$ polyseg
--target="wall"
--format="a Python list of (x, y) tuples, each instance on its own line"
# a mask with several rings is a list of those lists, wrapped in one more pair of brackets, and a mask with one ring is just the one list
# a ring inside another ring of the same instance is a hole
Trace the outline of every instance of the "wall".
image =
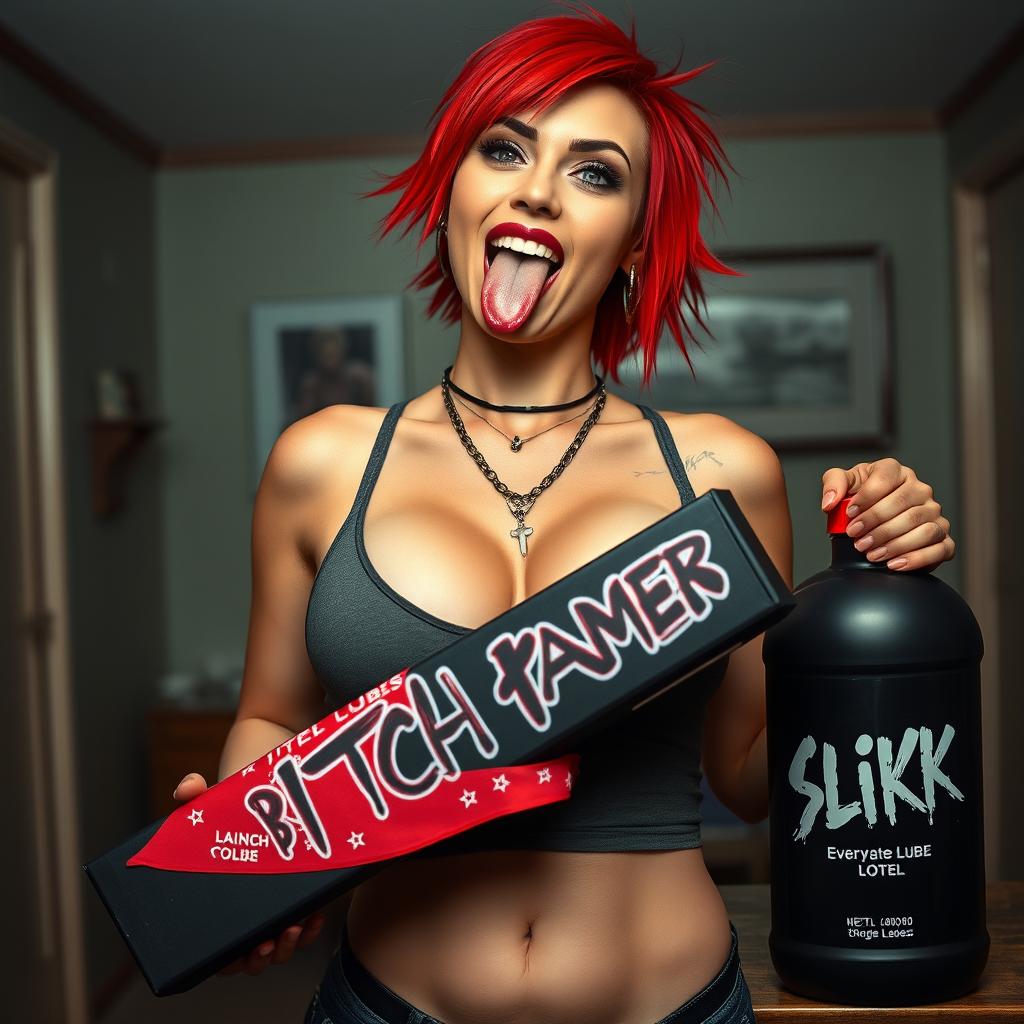
[[(151, 405), (156, 397), (157, 348), (155, 327), (154, 178), (152, 169), (116, 145), (0, 59), (0, 114), (59, 154), (58, 213), (59, 320), (61, 341), (63, 438), (67, 479), (72, 660), (81, 826), (80, 848), (84, 859), (101, 852), (146, 821), (143, 729), (145, 712), (164, 661), (164, 585), (158, 447), (153, 444), (139, 456), (126, 483), (127, 507), (121, 516), (106, 522), (95, 521), (92, 510), (92, 471), (87, 420), (92, 414), (92, 382), (96, 369), (115, 365), (138, 372), (144, 400)], [(89, 980), (93, 989), (116, 970), (127, 954), (115, 928), (90, 887), (84, 894)]]
[[(932, 486), (955, 535), (958, 518), (958, 433), (956, 417), (951, 231), (943, 137), (938, 133), (738, 140), (726, 146), (739, 175), (722, 204), (722, 226), (712, 236), (719, 246), (733, 248), (771, 246), (815, 246), (881, 243), (889, 249), (892, 266), (895, 431), (893, 446), (883, 452), (858, 448), (783, 457), (794, 529), (794, 578), (797, 583), (826, 564), (829, 552), (820, 505), (822, 472), (833, 466), (848, 468), (889, 455), (910, 466)], [(955, 587), (960, 581), (959, 565), (956, 560), (939, 568), (938, 574)]]
[[(247, 311), (252, 302), (400, 292), (418, 267), (411, 241), (373, 243), (374, 222), (390, 207), (387, 199), (359, 200), (355, 195), (372, 187), (371, 168), (394, 172), (407, 162), (398, 158), (160, 172), (158, 190), (160, 348), (163, 403), (170, 417), (164, 544), (167, 560), (168, 652), (171, 666), (188, 670), (212, 654), (241, 663), (247, 625), (251, 499), (248, 482), (249, 406)], [(930, 482), (955, 530), (957, 515), (949, 229), (943, 140), (939, 134), (736, 140), (727, 147), (738, 172), (731, 197), (721, 200), (725, 228), (712, 236), (719, 246), (814, 245), (882, 242), (891, 249), (894, 267), (894, 329), (897, 424), (895, 445), (887, 453), (853, 450), (784, 457), (794, 524), (796, 580), (814, 573), (829, 557), (819, 505), (823, 470), (893, 454)], [(410, 295), (406, 309), (411, 393), (431, 387), (454, 351), (457, 334), (425, 319), (423, 297)], [(960, 573), (955, 561), (940, 574), (956, 585)], [(419, 259), (434, 258), (428, 242)]]
[[(168, 471), (163, 545), (167, 558), (168, 666), (180, 670), (198, 669), (209, 656), (241, 663), (248, 619), (252, 490), (250, 483), (250, 371), (248, 353), (248, 311), (251, 303), (399, 293), (417, 268), (412, 242), (373, 244), (374, 224), (390, 205), (382, 200), (360, 201), (355, 195), (374, 185), (365, 162), (345, 160), (206, 170), (163, 171), (159, 176), (158, 207), (161, 379), (164, 407), (171, 423), (165, 440)], [(429, 388), (454, 352), (455, 334), (424, 318), (421, 298), (410, 298), (406, 311), (406, 347), (411, 389)], [(372, 166), (383, 171), (399, 170), (399, 159), (377, 159)], [(421, 258), (433, 257), (430, 244)]]

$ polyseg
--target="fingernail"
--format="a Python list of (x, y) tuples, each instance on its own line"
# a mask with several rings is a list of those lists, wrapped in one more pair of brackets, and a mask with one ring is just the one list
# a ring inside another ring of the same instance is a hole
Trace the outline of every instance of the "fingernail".
[(876, 561), (882, 559), (886, 553), (887, 549), (886, 547), (882, 547), (877, 550), (869, 552), (867, 556), (869, 560)]
[(264, 957), (269, 955), (273, 952), (274, 946), (274, 942), (267, 942), (260, 946), (258, 950), (259, 956)]
[(830, 490), (825, 493), (822, 504), (822, 509), (827, 510), (836, 496), (836, 490)]
[(852, 537), (856, 536), (865, 529), (865, 524), (861, 522), (849, 524), (848, 531), (848, 535)]
[(874, 539), (870, 536), (859, 539), (855, 542), (854, 546), (857, 550), (862, 551), (868, 550), (872, 545)]
[(897, 570), (903, 568), (908, 564), (908, 560), (905, 558), (896, 558), (886, 563), (888, 568)]
[(847, 509), (847, 516), (851, 518), (855, 516), (860, 511), (859, 506), (851, 504)]
[(172, 794), (172, 799), (177, 799), (178, 789), (176, 786)]

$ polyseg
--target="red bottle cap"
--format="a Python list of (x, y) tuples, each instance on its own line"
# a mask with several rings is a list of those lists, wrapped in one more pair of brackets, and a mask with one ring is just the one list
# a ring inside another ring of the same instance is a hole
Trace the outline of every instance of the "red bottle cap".
[(849, 506), (854, 499), (848, 496), (841, 499), (827, 514), (827, 534), (846, 534), (851, 518), (847, 512)]

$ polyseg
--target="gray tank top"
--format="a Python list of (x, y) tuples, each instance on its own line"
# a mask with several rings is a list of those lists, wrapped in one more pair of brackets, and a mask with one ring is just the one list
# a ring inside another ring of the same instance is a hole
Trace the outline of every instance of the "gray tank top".
[[(580, 772), (569, 800), (494, 820), (412, 854), (417, 857), (492, 849), (532, 849), (603, 852), (684, 849), (701, 846), (701, 735), (707, 702), (723, 680), (727, 659), (720, 660), (573, 748), (581, 755)], [(363, 534), (365, 511), (392, 439), (396, 423), (407, 401), (394, 404), (384, 417), (350, 511), (334, 539), (314, 580), (307, 609), (305, 635), (309, 659), (326, 692), (330, 709), (344, 705), (388, 677), (443, 648), (470, 630), (435, 616), (408, 601), (381, 578), (367, 556)], [(668, 427), (657, 411), (640, 405), (651, 424), (683, 505), (695, 497)]]

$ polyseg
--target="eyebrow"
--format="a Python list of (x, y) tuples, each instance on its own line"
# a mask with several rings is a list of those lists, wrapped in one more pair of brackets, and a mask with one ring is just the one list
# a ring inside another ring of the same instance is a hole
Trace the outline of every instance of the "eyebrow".
[[(622, 156), (631, 171), (632, 166), (626, 153), (620, 145), (610, 140), (572, 139), (568, 148), (570, 152), (592, 152), (611, 149), (618, 152)], [(507, 117), (500, 119), (497, 123), (502, 124), (523, 137), (531, 141), (538, 141), (538, 131), (516, 118)]]

